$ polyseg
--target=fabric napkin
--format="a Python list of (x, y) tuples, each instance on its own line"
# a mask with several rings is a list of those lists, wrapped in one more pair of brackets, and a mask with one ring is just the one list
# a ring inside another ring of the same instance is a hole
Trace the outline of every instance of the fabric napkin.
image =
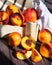
[[(38, 2), (38, 0), (34, 0), (33, 4), (32, 2), (32, 7), (36, 6), (35, 7), (39, 6), (39, 7), (42, 11), (41, 17), (37, 22), (39, 25), (40, 23), (40, 31), (43, 27), (43, 29), (48, 29), (51, 33), (52, 31), (52, 13), (50, 13), (48, 9), (44, 3), (40, 0), (39, 0), (39, 4), (37, 4)], [(37, 5), (34, 4), (36, 3)]]

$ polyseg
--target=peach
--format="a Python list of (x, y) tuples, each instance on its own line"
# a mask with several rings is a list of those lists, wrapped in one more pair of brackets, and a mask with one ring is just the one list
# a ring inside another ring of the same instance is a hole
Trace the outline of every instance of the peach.
[(3, 25), (3, 22), (0, 21), (0, 25)]
[(19, 60), (24, 60), (30, 58), (31, 54), (32, 56), (32, 51), (28, 50), (30, 51), (22, 50), (21, 51), (17, 51), (16, 54), (16, 58), (21, 59)]
[(14, 46), (19, 46), (21, 41), (21, 35), (17, 32), (13, 32), (9, 34), (8, 37), (8, 45), (13, 47)]
[(51, 43), (45, 43), (40, 46), (40, 51), (41, 55), (47, 58), (48, 58), (52, 57), (52, 47)]
[(21, 41), (21, 44), (24, 49), (29, 50), (33, 48), (35, 48), (36, 44), (36, 42), (33, 42), (31, 38), (30, 40), (30, 37), (26, 36), (24, 36)]
[(22, 17), (19, 13), (15, 13), (11, 15), (11, 23), (12, 25), (21, 26), (23, 22), (23, 18)]
[[(24, 17), (22, 11), (15, 5), (11, 4), (7, 6), (6, 11), (9, 15), (9, 16), (13, 14), (14, 13), (19, 13), (20, 15), (21, 17), (19, 18), (21, 19), (22, 16), (23, 23), (24, 21)], [(21, 24), (21, 23), (20, 22), (20, 24)]]
[(40, 62), (42, 60), (42, 56), (40, 54), (36, 49), (32, 49), (31, 61), (32, 60), (34, 62)]
[(8, 24), (9, 20), (9, 16), (7, 12), (5, 11), (0, 11), (0, 22), (3, 24)]
[(19, 14), (23, 17), (23, 21), (24, 21), (24, 17), (22, 11), (15, 5), (11, 4), (7, 6), (6, 11), (9, 15), (12, 15), (14, 13), (21, 13)]
[(43, 43), (50, 42), (51, 40), (51, 32), (47, 29), (43, 29), (39, 32), (38, 36), (38, 40)]
[(19, 12), (19, 8), (16, 6), (12, 4), (11, 4), (7, 6), (6, 11), (10, 16), (12, 13), (16, 13), (17, 12), (18, 13)]
[(37, 19), (37, 13), (35, 9), (33, 8), (26, 8), (28, 9), (24, 10), (23, 14), (25, 19), (25, 22), (35, 22)]

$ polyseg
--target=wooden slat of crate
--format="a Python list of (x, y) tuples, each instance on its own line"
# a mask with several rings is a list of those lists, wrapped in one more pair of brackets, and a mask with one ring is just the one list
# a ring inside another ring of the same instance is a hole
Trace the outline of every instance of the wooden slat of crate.
[[(0, 0), (1, 5), (0, 8), (1, 8), (4, 2), (5, 1), (6, 1), (6, 2), (3, 7), (2, 10), (6, 10), (6, 7), (10, 4), (14, 4), (14, 0), (4, 0)], [(29, 7), (31, 7), (33, 0), (26, 0), (26, 2), (24, 6), (24, 10), (25, 9)], [(15, 5), (20, 8), (22, 8), (22, 7), (24, 3), (23, 4), (24, 0), (16, 0), (16, 1)]]
[(8, 25), (0, 25), (0, 38), (4, 37), (5, 36), (10, 33), (14, 32), (18, 32), (22, 35), (20, 36), (23, 36), (23, 27), (16, 26)]

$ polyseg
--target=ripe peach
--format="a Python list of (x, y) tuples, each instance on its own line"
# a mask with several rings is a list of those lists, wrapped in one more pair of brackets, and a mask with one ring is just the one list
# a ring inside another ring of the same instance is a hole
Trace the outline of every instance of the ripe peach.
[(5, 11), (0, 11), (0, 22), (3, 24), (8, 24), (9, 20), (9, 16), (7, 12)]
[(48, 58), (52, 57), (52, 47), (51, 43), (46, 43), (45, 45), (45, 43), (40, 46), (40, 51), (41, 55), (47, 58)]
[(9, 15), (11, 15), (15, 13), (19, 13), (21, 17), (19, 18), (22, 18), (23, 23), (24, 21), (24, 17), (22, 11), (16, 6), (12, 4), (11, 4), (7, 6), (6, 11)]
[(42, 56), (40, 54), (36, 49), (32, 49), (31, 61), (32, 60), (34, 62), (38, 62), (42, 60)]
[(43, 43), (48, 42), (52, 41), (51, 40), (51, 32), (50, 31), (46, 29), (42, 29), (39, 33), (38, 36), (38, 40)]
[(25, 22), (35, 22), (37, 19), (37, 13), (35, 9), (33, 8), (26, 8), (28, 9), (24, 10), (23, 14), (25, 19)]
[(36, 44), (36, 43), (33, 42), (29, 37), (25, 36), (24, 36), (21, 41), (21, 44), (24, 49), (29, 50), (33, 48), (35, 48)]
[(19, 13), (22, 17), (24, 22), (24, 17), (22, 11), (15, 5), (11, 4), (7, 6), (6, 11), (9, 15), (12, 15), (14, 13)]
[(6, 11), (10, 16), (12, 13), (16, 13), (17, 12), (18, 13), (19, 12), (19, 8), (16, 6), (12, 4), (11, 4), (7, 6)]
[(17, 51), (16, 53), (16, 57), (21, 60), (24, 60), (30, 58), (31, 54), (32, 56), (32, 51), (28, 50), (30, 51), (22, 50), (21, 51)]
[(17, 32), (13, 32), (9, 34), (8, 37), (8, 45), (13, 47), (14, 46), (19, 46), (19, 45), (21, 41), (21, 35)]
[(21, 26), (23, 22), (23, 20), (22, 16), (18, 13), (14, 13), (13, 15), (12, 13), (11, 20), (11, 24), (14, 25)]

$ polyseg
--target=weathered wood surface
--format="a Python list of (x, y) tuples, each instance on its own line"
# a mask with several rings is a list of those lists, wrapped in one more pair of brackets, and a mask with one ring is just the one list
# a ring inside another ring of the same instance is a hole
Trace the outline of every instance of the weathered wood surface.
[(0, 39), (0, 65), (52, 65), (52, 59), (47, 59), (43, 58), (43, 60), (41, 62), (35, 63), (29, 60), (30, 59), (23, 61), (19, 60), (14, 57), (12, 53), (13, 53), (12, 49), (10, 49), (7, 45), (6, 39)]

